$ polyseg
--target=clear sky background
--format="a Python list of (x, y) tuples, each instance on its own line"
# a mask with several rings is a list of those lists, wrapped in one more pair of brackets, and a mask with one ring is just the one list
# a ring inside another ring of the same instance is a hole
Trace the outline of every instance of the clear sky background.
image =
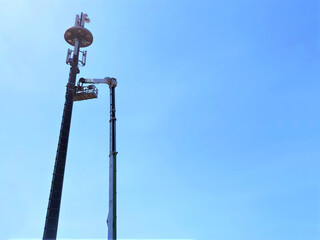
[[(62, 114), (69, 67), (65, 63), (68, 46), (63, 37), (65, 30), (74, 23), (75, 15), (82, 11), (88, 14), (92, 23), (85, 25), (93, 34), (95, 42), (88, 48), (87, 65), (80, 69), (79, 77), (101, 78), (111, 76), (119, 79), (116, 91), (118, 167), (118, 237), (124, 239), (260, 240), (320, 240), (319, 217), (320, 117), (319, 113), (320, 89), (319, 53), (320, 7), (319, 1), (150, 1), (132, 1), (0, 1), (0, 77), (1, 114), (0, 123), (0, 239), (42, 238)], [(101, 239), (107, 237), (108, 181), (109, 88), (99, 84), (99, 99), (74, 103), (60, 218), (58, 237), (66, 239)]]

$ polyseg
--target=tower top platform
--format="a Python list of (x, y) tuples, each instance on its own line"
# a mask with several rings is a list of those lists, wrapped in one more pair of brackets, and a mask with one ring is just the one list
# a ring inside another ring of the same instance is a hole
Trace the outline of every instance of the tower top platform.
[(93, 41), (93, 36), (91, 32), (87, 29), (81, 26), (73, 26), (69, 28), (65, 31), (64, 37), (66, 41), (66, 42), (73, 46), (75, 45), (75, 39), (78, 39), (79, 43), (79, 47), (87, 47), (91, 45)]

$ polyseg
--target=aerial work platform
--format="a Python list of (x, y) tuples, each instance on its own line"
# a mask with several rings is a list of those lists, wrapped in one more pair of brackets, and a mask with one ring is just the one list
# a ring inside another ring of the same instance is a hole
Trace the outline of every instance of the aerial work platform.
[(75, 89), (75, 95), (74, 93), (73, 101), (79, 101), (93, 99), (98, 97), (98, 89), (94, 86), (96, 85), (91, 85), (87, 86), (76, 86)]

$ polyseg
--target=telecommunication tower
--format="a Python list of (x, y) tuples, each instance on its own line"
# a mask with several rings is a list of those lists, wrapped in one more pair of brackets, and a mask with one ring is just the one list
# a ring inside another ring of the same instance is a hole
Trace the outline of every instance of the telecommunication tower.
[[(92, 99), (98, 97), (98, 90), (93, 84), (105, 83), (109, 85), (110, 91), (110, 143), (109, 166), (109, 211), (107, 223), (108, 223), (108, 240), (117, 240), (116, 219), (116, 135), (115, 98), (115, 88), (117, 85), (117, 79), (108, 77), (101, 79), (88, 79), (80, 78), (76, 87), (76, 77), (79, 72), (78, 63), (84, 66), (86, 62), (87, 51), (80, 51), (80, 49), (91, 45), (93, 41), (93, 35), (88, 29), (84, 28), (84, 24), (90, 22), (87, 14), (80, 13), (82, 15), (76, 15), (75, 25), (67, 29), (64, 36), (67, 43), (75, 47), (73, 50), (68, 49), (66, 63), (70, 65), (70, 69), (69, 78), (66, 91), (65, 101), (58, 145), (48, 205), (44, 231), (43, 240), (55, 240), (57, 235), (60, 208), (66, 159), (71, 120), (73, 104), (74, 101), (78, 101)], [(79, 57), (80, 52), (82, 54), (81, 61)], [(83, 85), (88, 83), (92, 85)]]

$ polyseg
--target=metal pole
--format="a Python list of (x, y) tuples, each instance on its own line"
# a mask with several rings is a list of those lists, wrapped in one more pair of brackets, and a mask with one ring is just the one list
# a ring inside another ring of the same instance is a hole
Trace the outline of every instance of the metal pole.
[(117, 84), (115, 78), (114, 81), (108, 82), (110, 90), (110, 143), (109, 166), (109, 210), (107, 223), (108, 225), (108, 240), (117, 240), (117, 218), (116, 209), (117, 209), (116, 205), (117, 201), (116, 194), (116, 158), (117, 154), (116, 149), (116, 118), (115, 111), (116, 113), (115, 104), (115, 88)]
[(43, 237), (44, 240), (49, 240), (56, 239), (58, 224), (60, 208), (62, 191), (66, 160), (68, 143), (70, 128), (72, 114), (73, 102), (74, 90), (75, 86), (76, 76), (79, 73), (78, 64), (79, 46), (77, 38), (76, 43), (74, 48), (73, 61), (70, 69), (69, 78), (66, 91), (65, 101), (59, 139), (55, 163), (50, 194), (45, 225)]
[[(78, 64), (79, 58), (80, 48), (90, 46), (93, 41), (93, 37), (90, 31), (84, 27), (85, 22), (89, 23), (90, 21), (87, 14), (80, 13), (82, 16), (76, 15), (75, 25), (67, 29), (64, 36), (66, 42), (75, 47), (71, 58), (71, 50), (68, 49), (66, 63), (71, 65), (66, 92), (65, 101), (58, 145), (54, 169), (48, 205), (43, 238), (45, 240), (55, 240), (57, 235), (60, 208), (66, 160), (72, 112), (75, 90), (76, 77), (79, 72)], [(84, 67), (85, 64), (85, 58), (83, 55), (83, 59), (81, 62)], [(82, 54), (86, 56), (86, 51)]]
[(92, 34), (88, 30), (84, 28), (84, 21), (90, 22), (86, 14), (81, 13), (81, 16), (77, 15), (76, 18), (75, 25), (67, 30), (65, 34), (65, 39), (70, 45), (74, 46), (73, 57), (69, 59), (70, 50), (68, 50), (67, 63), (71, 65), (65, 98), (65, 103), (64, 107), (59, 139), (53, 175), (48, 205), (43, 238), (45, 240), (55, 240), (57, 235), (60, 208), (66, 160), (70, 127), (72, 114), (76, 77), (79, 72), (78, 64), (80, 47), (85, 47), (90, 45), (93, 40)]

